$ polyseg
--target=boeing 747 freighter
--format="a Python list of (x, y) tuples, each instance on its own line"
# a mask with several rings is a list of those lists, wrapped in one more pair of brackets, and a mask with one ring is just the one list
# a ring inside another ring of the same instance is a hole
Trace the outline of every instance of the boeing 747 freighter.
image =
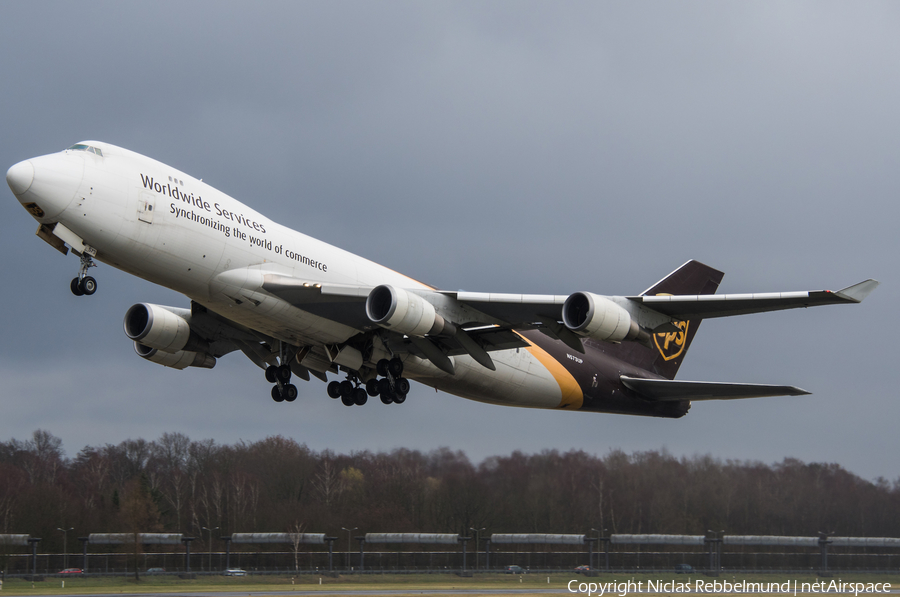
[(37, 236), (62, 253), (72, 252), (81, 260), (78, 274), (69, 285), (78, 296), (93, 295), (99, 286), (90, 271), (99, 261), (183, 294), (191, 301), (186, 308), (140, 303), (126, 309), (123, 328), (140, 358), (172, 368), (211, 368), (225, 355), (239, 351), (264, 370), (275, 402), (293, 402), (299, 394), (292, 377), (326, 381), (328, 395), (348, 406), (365, 404), (371, 396), (386, 404), (405, 402), (412, 380), (461, 397), (498, 405), (671, 417), (686, 415), (692, 401), (807, 394), (793, 386), (675, 380), (676, 374), (703, 319), (820, 305), (861, 302), (879, 283), (870, 279), (841, 290), (716, 295), (723, 273), (696, 261), (689, 261), (639, 295), (619, 296), (580, 292), (564, 295), (502, 294), (440, 290), (281, 225), (196, 178), (151, 158), (103, 142), (83, 141), (63, 151), (22, 161), (9, 168), (6, 181), (17, 199), (39, 224)]

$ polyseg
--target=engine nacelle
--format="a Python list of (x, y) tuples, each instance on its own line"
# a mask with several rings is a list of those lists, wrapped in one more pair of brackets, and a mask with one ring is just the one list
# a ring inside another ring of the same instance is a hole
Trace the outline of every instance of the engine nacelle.
[(411, 336), (423, 336), (427, 334), (455, 333), (455, 327), (437, 314), (433, 305), (421, 297), (406, 290), (388, 285), (381, 285), (371, 291), (366, 302), (366, 314), (372, 322), (391, 330)]
[(127, 337), (148, 347), (171, 353), (177, 352), (186, 348), (191, 338), (191, 330), (189, 322), (183, 317), (159, 305), (144, 303), (140, 303), (132, 306), (126, 313), (124, 321), (124, 329)]
[(580, 335), (607, 342), (620, 342), (624, 340), (631, 340), (639, 337), (641, 330), (625, 309), (607, 298), (602, 296), (584, 292), (576, 292), (568, 297), (564, 303), (562, 311), (563, 322), (572, 331)]
[(134, 344), (135, 352), (143, 358), (152, 362), (176, 369), (182, 370), (188, 367), (197, 367), (211, 369), (216, 365), (216, 359), (212, 356), (206, 353), (180, 350), (175, 352), (167, 352), (147, 346), (135, 340)]

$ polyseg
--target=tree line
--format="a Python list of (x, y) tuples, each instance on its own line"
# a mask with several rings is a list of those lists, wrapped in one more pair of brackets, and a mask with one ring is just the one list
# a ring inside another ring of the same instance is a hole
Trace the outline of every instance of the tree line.
[(347, 538), (341, 527), (367, 532), (438, 532), (471, 535), (470, 529), (484, 529), (480, 535), (495, 533), (633, 533), (706, 534), (708, 529), (734, 534), (815, 536), (820, 530), (841, 536), (900, 536), (900, 481), (864, 480), (836, 464), (806, 463), (791, 458), (775, 464), (718, 459), (711, 456), (676, 457), (663, 450), (626, 453), (614, 449), (602, 457), (581, 451), (515, 452), (474, 463), (462, 452), (444, 448), (428, 452), (404, 449), (376, 453), (365, 451), (340, 454), (327, 450), (317, 452), (283, 435), (226, 445), (208, 439), (196, 441), (180, 433), (165, 433), (156, 441), (126, 440), (116, 445), (86, 446), (72, 458), (66, 457), (60, 439), (40, 429), (28, 439), (0, 442), (0, 533), (20, 533), (42, 538), (42, 551), (62, 551), (64, 534), (58, 529), (68, 529), (69, 550), (77, 549), (73, 538), (99, 532), (176, 532), (206, 540), (211, 528), (217, 536), (240, 532), (309, 532)]

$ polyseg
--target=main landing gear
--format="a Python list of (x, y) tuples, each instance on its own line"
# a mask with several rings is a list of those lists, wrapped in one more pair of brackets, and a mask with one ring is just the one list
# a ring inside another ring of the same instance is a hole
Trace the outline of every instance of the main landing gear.
[(359, 386), (359, 380), (354, 377), (352, 382), (350, 378), (342, 382), (334, 381), (330, 382), (327, 387), (328, 396), (334, 399), (340, 398), (342, 402), (345, 406), (362, 405), (366, 404), (368, 397), (366, 390)]
[(354, 377), (341, 382), (335, 381), (330, 382), (327, 387), (328, 395), (334, 399), (340, 398), (345, 406), (364, 405), (367, 401), (369, 396), (379, 396), (382, 403), (387, 404), (395, 403), (400, 404), (404, 402), (410, 389), (410, 384), (408, 380), (402, 377), (403, 367), (402, 361), (396, 357), (390, 360), (382, 359), (376, 365), (376, 371), (382, 378), (373, 378), (367, 381), (364, 388), (360, 384), (359, 379)]
[(292, 372), (287, 362), (284, 343), (281, 347), (281, 354), (279, 358), (280, 365), (271, 365), (266, 368), (265, 373), (266, 380), (275, 384), (271, 391), (271, 397), (276, 402), (292, 402), (298, 397), (298, 390), (296, 386), (290, 383)]
[(93, 295), (97, 289), (97, 282), (93, 277), (85, 275), (90, 267), (97, 267), (91, 256), (86, 253), (82, 253), (81, 258), (81, 265), (78, 276), (71, 281), (70, 288), (73, 294), (77, 296), (88, 295)]

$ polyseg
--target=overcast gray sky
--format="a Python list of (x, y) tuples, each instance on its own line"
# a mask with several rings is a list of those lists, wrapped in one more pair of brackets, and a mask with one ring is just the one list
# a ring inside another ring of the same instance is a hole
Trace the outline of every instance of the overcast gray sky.
[(320, 381), (300, 385), (301, 396), (293, 405), (273, 403), (261, 371), (240, 355), (224, 357), (213, 371), (174, 371), (138, 359), (121, 329), (124, 312), (137, 301), (187, 306), (188, 299), (103, 265), (93, 271), (100, 288), (94, 297), (75, 298), (67, 288), (79, 265), (34, 237), (36, 224), (5, 186), (0, 207), (0, 239), (6, 282), (0, 321), (0, 439), (24, 439), (38, 427), (61, 437), (70, 456), (83, 447), (176, 431), (225, 443), (283, 433), (318, 450), (463, 449), (475, 460), (516, 450), (582, 449), (595, 454), (665, 448), (677, 455), (709, 454), (724, 459), (779, 461), (785, 457), (838, 463), (867, 478), (900, 478), (896, 319), (900, 126), (900, 4), (888, 2), (155, 2), (0, 2), (0, 164), (4, 169), (23, 159), (57, 151), (85, 138), (107, 141), (166, 162), (204, 180), (282, 223), (445, 289), (564, 294), (583, 289), (605, 294), (636, 294), (692, 257), (727, 272), (720, 292), (838, 289), (872, 276), (883, 284), (864, 304), (707, 321), (678, 377), (688, 379), (797, 384), (813, 396), (697, 404), (680, 420), (514, 409), (474, 403), (416, 385), (405, 405), (349, 407), (328, 399)]

